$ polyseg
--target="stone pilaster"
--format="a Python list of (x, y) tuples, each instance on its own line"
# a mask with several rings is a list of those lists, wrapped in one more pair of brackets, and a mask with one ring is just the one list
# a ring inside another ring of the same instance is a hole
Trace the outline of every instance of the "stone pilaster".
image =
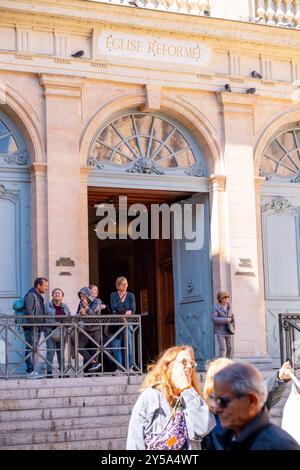
[(76, 77), (60, 76), (44, 74), (40, 76), (40, 84), (44, 88), (46, 116), (47, 156), (48, 169), (47, 176), (48, 208), (48, 236), (49, 274), (50, 288), (60, 287), (64, 290), (66, 302), (74, 309), (78, 300), (76, 294), (84, 281), (88, 281), (86, 274), (88, 268), (84, 264), (81, 245), (82, 241), (82, 224), (87, 225), (87, 207), (82, 204), (81, 175), (79, 152), (79, 142), (81, 126), (81, 92), (83, 85), (83, 80)]
[(223, 119), (224, 142), (223, 140), (225, 165), (227, 177), (226, 182), (224, 220), (228, 220), (227, 233), (228, 247), (227, 260), (230, 273), (233, 307), (237, 320), (237, 330), (235, 340), (235, 357), (244, 357), (258, 362), (266, 360), (265, 315), (264, 306), (259, 295), (260, 287), (263, 281), (258, 265), (259, 237), (257, 226), (256, 199), (253, 157), (253, 136), (254, 132), (253, 113), (257, 97), (253, 95), (218, 92), (218, 99)]
[(213, 283), (213, 296), (216, 300), (216, 294), (221, 288), (230, 290), (230, 273), (228, 267), (228, 249), (226, 236), (227, 230), (226, 232), (225, 208), (226, 208), (225, 201), (226, 175), (210, 175), (209, 182), (210, 205), (211, 223), (211, 227), (215, 228), (211, 232), (211, 245), (212, 261)]
[(35, 162), (30, 165), (31, 181), (31, 238), (32, 260), (32, 279), (39, 277), (48, 277), (48, 236), (47, 232), (48, 228), (47, 186), (47, 164), (43, 162)]

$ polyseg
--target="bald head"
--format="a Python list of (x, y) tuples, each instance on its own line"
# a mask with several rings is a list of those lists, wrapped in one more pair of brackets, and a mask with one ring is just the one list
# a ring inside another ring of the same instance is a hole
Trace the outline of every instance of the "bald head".
[(262, 408), (267, 398), (267, 388), (260, 372), (253, 366), (249, 364), (240, 362), (236, 362), (226, 367), (216, 374), (214, 380), (215, 385), (219, 384), (226, 385), (231, 391), (234, 396), (245, 396), (251, 394), (256, 394), (258, 398), (258, 404), (260, 408)]

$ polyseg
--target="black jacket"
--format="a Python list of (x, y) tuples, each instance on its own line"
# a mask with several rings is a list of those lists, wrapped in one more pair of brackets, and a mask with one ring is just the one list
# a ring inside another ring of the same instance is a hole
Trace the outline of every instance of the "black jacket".
[[(45, 316), (45, 311), (44, 300), (41, 294), (40, 295), (34, 287), (32, 287), (25, 296), (24, 301), (24, 315), (39, 316)], [(29, 323), (34, 323), (34, 321), (30, 319), (24, 319), (25, 322), (31, 324)], [(37, 318), (37, 323), (42, 323), (43, 319), (42, 318), (38, 319)], [(23, 326), (23, 328), (28, 328), (25, 326)]]
[(227, 430), (218, 435), (218, 439), (223, 445), (224, 450), (236, 450), (240, 451), (251, 450), (300, 450), (300, 447), (296, 441), (286, 432), (279, 427), (269, 422), (268, 411), (264, 408), (260, 413), (247, 424), (237, 439), (233, 441), (234, 432), (231, 430)]
[[(267, 400), (265, 405), (268, 411), (280, 401), (289, 382), (280, 380), (278, 376), (278, 371), (268, 379), (267, 383), (268, 393)], [(224, 430), (222, 427), (219, 417), (215, 416), (216, 421), (216, 425), (209, 434), (204, 437), (202, 443), (202, 448), (208, 450), (223, 450), (222, 444), (218, 440), (218, 438)]]

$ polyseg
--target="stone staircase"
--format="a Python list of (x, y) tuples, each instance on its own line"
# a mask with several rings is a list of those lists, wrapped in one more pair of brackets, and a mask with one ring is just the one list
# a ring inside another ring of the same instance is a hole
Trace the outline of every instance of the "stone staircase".
[[(104, 450), (120, 450), (125, 449), (128, 424), (132, 408), (138, 396), (143, 376), (104, 376), (98, 377), (30, 380), (0, 380), (0, 450), (6, 449), (73, 450), (97, 449)], [(281, 401), (271, 411), (271, 420), (276, 424), (281, 425), (282, 410), (290, 390), (290, 385)], [(262, 372), (266, 379), (276, 371), (266, 370)], [(205, 374), (201, 374), (202, 382)]]
[(0, 449), (56, 450), (85, 449), (124, 449), (126, 444), (127, 430), (131, 411), (139, 392), (142, 376), (109, 376), (105, 377), (94, 377), (55, 379), (25, 380), (0, 380)]

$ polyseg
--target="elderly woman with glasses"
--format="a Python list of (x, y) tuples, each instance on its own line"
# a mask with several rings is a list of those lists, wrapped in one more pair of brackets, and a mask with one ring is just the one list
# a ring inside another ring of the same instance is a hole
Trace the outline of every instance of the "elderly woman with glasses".
[(142, 391), (133, 409), (128, 430), (127, 449), (136, 450), (181, 450), (200, 449), (202, 437), (209, 433), (215, 424), (214, 418), (209, 412), (208, 406), (201, 397), (200, 384), (196, 369), (193, 349), (189, 346), (183, 345), (169, 348), (162, 353), (156, 364), (148, 367), (149, 371), (142, 385)]
[(214, 305), (213, 310), (212, 316), (212, 320), (214, 324), (214, 332), (218, 343), (219, 351), (218, 357), (222, 357), (233, 358), (233, 338), (235, 327), (235, 321), (234, 316), (231, 310), (231, 305), (229, 301), (230, 297), (228, 293), (224, 291), (220, 291), (217, 295), (218, 303)]

